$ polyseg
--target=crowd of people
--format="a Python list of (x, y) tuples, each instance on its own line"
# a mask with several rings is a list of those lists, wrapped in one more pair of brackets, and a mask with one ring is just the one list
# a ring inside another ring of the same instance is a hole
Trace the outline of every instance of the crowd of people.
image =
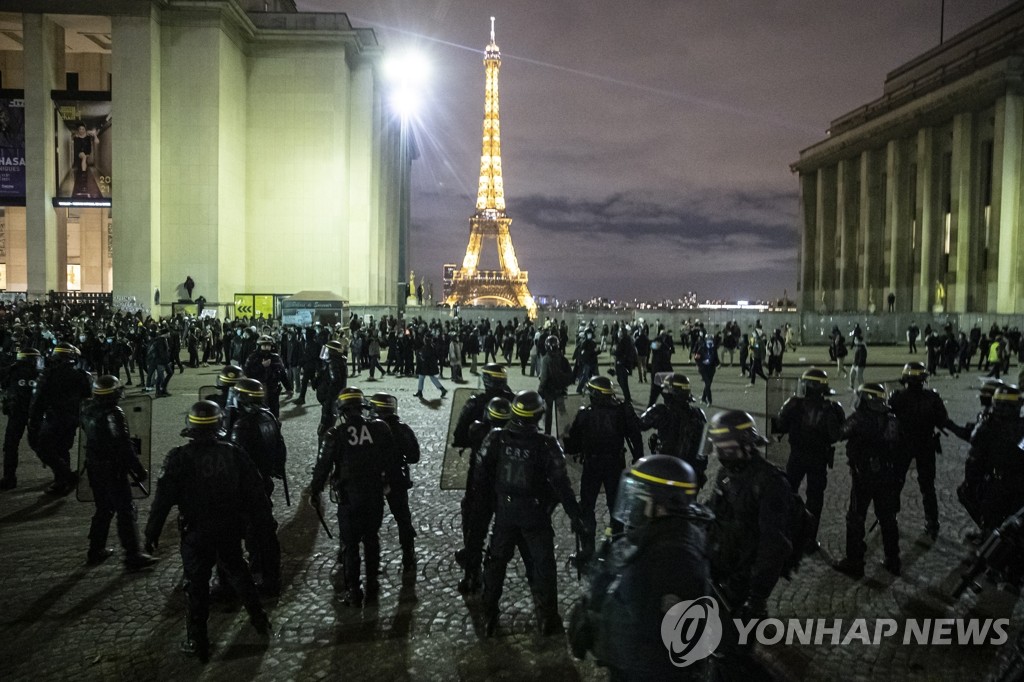
[[(417, 567), (411, 467), (421, 459), (417, 435), (399, 416), (398, 398), (384, 391), (368, 395), (350, 383), (363, 372), (420, 378), (415, 398), (423, 399), (424, 378), (436, 380), (446, 365), (457, 383), (464, 365), (481, 376), (482, 386), (459, 412), (451, 446), (470, 451), (457, 560), (463, 572), (457, 589), (477, 600), (484, 635), (500, 633), (503, 584), (517, 548), (535, 604), (538, 631), (547, 637), (565, 632), (558, 606), (554, 510), (561, 505), (579, 542), (574, 565), (590, 575), (590, 588), (570, 616), (569, 642), (576, 656), (592, 654), (618, 678), (703, 679), (709, 666), (718, 680), (759, 676), (750, 645), (741, 645), (732, 619), (762, 619), (777, 581), (791, 576), (803, 556), (816, 553), (824, 495), (837, 443), (845, 441), (851, 481), (845, 557), (833, 567), (854, 580), (865, 577), (867, 512), (872, 505), (882, 534), (885, 571), (901, 574), (898, 520), (907, 474), (915, 464), (928, 539), (940, 533), (935, 479), (939, 434), (950, 431), (971, 444), (958, 498), (979, 528), (968, 540), (982, 542), (1024, 506), (1022, 391), (994, 376), (980, 390), (980, 412), (964, 424), (951, 420), (938, 393), (926, 385), (932, 369), (916, 361), (903, 366), (901, 388), (889, 395), (880, 384), (858, 382), (850, 414), (836, 401), (825, 369), (804, 370), (799, 389), (772, 418), (772, 433), (788, 437), (791, 452), (784, 471), (764, 459), (765, 440), (749, 413), (725, 409), (706, 419), (687, 376), (672, 366), (674, 336), (661, 325), (580, 325), (570, 362), (566, 324), (351, 317), (347, 325), (290, 326), (178, 316), (166, 322), (109, 310), (71, 311), (34, 304), (0, 310), (3, 352), (10, 356), (2, 376), (7, 424), (1, 490), (17, 487), (18, 447), (23, 436), (55, 477), (46, 494), (65, 496), (78, 486), (78, 472), (71, 469), (70, 448), (80, 422), (84, 430), (86, 470), (95, 505), (85, 562), (96, 566), (113, 554), (105, 545), (114, 518), (128, 571), (153, 565), (167, 515), (177, 506), (188, 613), (182, 651), (206, 661), (211, 653), (207, 622), (211, 598), (241, 600), (256, 631), (267, 636), (272, 626), (262, 599), (281, 591), (281, 556), (272, 496), (279, 480), (290, 503), (286, 474), (288, 449), (280, 430), (280, 395), (303, 403), (311, 386), (321, 407), (317, 454), (307, 497), (324, 524), (324, 491), (337, 506), (341, 599), (354, 609), (378, 600), (384, 505), (396, 519), (404, 579), (415, 580)], [(184, 340), (191, 366), (218, 364), (217, 392), (192, 405), (181, 445), (164, 459), (144, 532), (138, 530), (132, 491), (148, 482), (118, 402), (137, 371), (142, 387), (165, 396)], [(695, 322), (678, 337), (703, 381), (702, 404), (710, 406), (713, 375), (733, 349), (759, 349), (745, 370), (754, 382), (762, 351), (772, 374), (782, 372), (781, 355), (791, 343), (783, 330), (742, 332), (732, 324), (712, 335)], [(728, 616), (719, 656), (681, 669), (666, 653), (660, 625), (672, 604), (715, 595)], [(552, 406), (572, 389), (588, 398), (561, 440), (550, 434)], [(507, 371), (516, 364), (539, 380), (536, 390), (510, 391)], [(628, 392), (632, 372), (652, 386), (648, 404), (639, 414)], [(578, 494), (567, 475), (566, 456), (583, 463)], [(1000, 579), (1019, 584), (1024, 572), (1016, 563)], [(610, 515), (606, 525), (595, 510), (602, 490)], [(720, 465), (711, 481), (706, 436)], [(602, 354), (608, 354), (609, 376), (597, 372)], [(710, 483), (708, 503), (697, 503), (697, 494)], [(1008, 335), (989, 333), (989, 348)]]

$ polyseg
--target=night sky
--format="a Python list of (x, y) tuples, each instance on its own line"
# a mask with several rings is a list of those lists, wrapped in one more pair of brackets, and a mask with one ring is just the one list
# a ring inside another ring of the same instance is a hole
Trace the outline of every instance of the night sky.
[[(722, 0), (718, 2), (690, 0), (514, 0), (297, 0), (301, 11), (345, 11), (355, 26), (373, 28), (389, 53), (415, 48), (432, 64), (415, 127), (421, 155), (413, 166), (411, 265), (438, 285), (443, 262), (462, 262), (475, 206), (484, 100), (483, 50), (489, 39), (489, 16), (496, 16), (496, 42), (501, 51), (500, 91), (503, 175), (508, 213), (520, 267), (528, 271), (532, 294), (569, 298), (664, 299), (694, 291), (700, 298), (753, 299), (795, 297), (799, 248), (798, 181), (788, 168), (805, 148), (823, 139), (830, 121), (880, 96), (886, 73), (939, 44), (941, 0)], [(1012, 3), (1008, 0), (945, 0), (945, 37), (949, 37)], [(483, 249), (481, 268), (498, 266), (493, 243)]]

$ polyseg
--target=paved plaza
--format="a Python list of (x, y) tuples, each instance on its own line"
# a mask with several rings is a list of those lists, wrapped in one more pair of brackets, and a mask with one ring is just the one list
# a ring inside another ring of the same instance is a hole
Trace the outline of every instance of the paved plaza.
[[(126, 575), (116, 557), (94, 569), (84, 565), (91, 504), (42, 495), (51, 478), (23, 442), (18, 489), (0, 495), (0, 679), (13, 680), (265, 679), (270, 680), (351, 679), (407, 680), (492, 679), (602, 680), (605, 674), (591, 661), (575, 662), (562, 639), (534, 635), (532, 605), (520, 559), (513, 560), (506, 585), (499, 638), (483, 639), (477, 600), (464, 598), (455, 588), (461, 572), (452, 555), (460, 545), (459, 491), (442, 490), (439, 485), (451, 394), (443, 401), (428, 381), (423, 402), (412, 397), (417, 381), (391, 377), (368, 383), (365, 373), (349, 381), (369, 393), (383, 389), (398, 395), (400, 415), (417, 432), (423, 452), (411, 497), (420, 560), (416, 585), (402, 587), (400, 550), (394, 522), (388, 517), (382, 532), (382, 591), (379, 605), (359, 611), (341, 605), (335, 594), (337, 542), (324, 535), (304, 493), (314, 461), (319, 406), (311, 394), (305, 407), (287, 401), (282, 407), (293, 506), (285, 506), (279, 485), (274, 497), (283, 555), (283, 592), (268, 605), (275, 632), (268, 645), (256, 636), (243, 611), (214, 610), (209, 621), (213, 655), (206, 668), (176, 651), (184, 629), (184, 596), (177, 587), (182, 573), (173, 514), (164, 530), (155, 569)], [(1024, 616), (1015, 599), (992, 589), (956, 602), (948, 596), (962, 571), (963, 535), (973, 527), (957, 501), (954, 488), (962, 478), (967, 445), (952, 437), (943, 438), (937, 481), (942, 528), (937, 542), (925, 542), (919, 491), (912, 473), (905, 490), (900, 523), (904, 573), (895, 579), (872, 561), (882, 557), (878, 531), (869, 536), (867, 578), (856, 583), (829, 568), (827, 560), (843, 555), (845, 513), (850, 479), (841, 447), (830, 475), (820, 537), (825, 551), (806, 560), (792, 582), (780, 582), (769, 603), (770, 615), (782, 618), (891, 618), (962, 617), (1011, 618), (1012, 637)], [(887, 641), (879, 645), (780, 645), (759, 649), (759, 658), (781, 680), (981, 680), (993, 668), (999, 652), (992, 646), (909, 646)], [(177, 374), (169, 386), (172, 396), (154, 403), (154, 476), (167, 450), (183, 441), (179, 434), (199, 386), (213, 384), (216, 367)], [(710, 415), (724, 407), (750, 410), (764, 423), (766, 396), (762, 381), (752, 388), (733, 366), (719, 369)], [(936, 377), (930, 384), (941, 392), (953, 420), (962, 424), (976, 414), (978, 372), (956, 378)], [(583, 589), (564, 562), (575, 547), (562, 509), (555, 512), (561, 610), (565, 619)], [(871, 348), (867, 380), (895, 379), (908, 356), (903, 348)], [(799, 375), (798, 359), (825, 365), (827, 350), (817, 346), (788, 353), (785, 376)], [(522, 376), (517, 365), (509, 373), (513, 389), (536, 388), (536, 379)], [(832, 378), (846, 411), (852, 410), (852, 396), (843, 378)], [(649, 389), (633, 376), (636, 409), (644, 408)], [(693, 367), (676, 365), (689, 376), (699, 396), (699, 378)], [(140, 527), (148, 517), (149, 499), (140, 503)], [(328, 524), (336, 531), (333, 505), (326, 504)]]

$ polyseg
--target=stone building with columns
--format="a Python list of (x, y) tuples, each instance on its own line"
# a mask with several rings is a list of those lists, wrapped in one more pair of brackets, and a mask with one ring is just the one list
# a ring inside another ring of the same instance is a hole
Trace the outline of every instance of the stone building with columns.
[[(158, 289), (163, 303), (153, 311), (166, 314), (188, 276), (195, 282), (194, 296), (229, 305), (235, 292), (289, 293), (328, 289), (357, 305), (392, 305), (399, 299), (398, 284), (406, 264), (410, 154), (399, 123), (386, 107), (381, 68), (383, 53), (372, 30), (354, 27), (344, 13), (298, 13), (292, 0), (7, 0), (0, 9), (0, 123), (23, 116), (23, 152), (2, 154), (23, 167), (0, 175), (0, 257), (6, 290), (38, 295), (51, 291), (113, 292), (115, 302), (131, 297), (151, 309)], [(17, 144), (0, 136), (0, 146)]]
[(826, 139), (802, 151), (792, 170), (799, 174), (802, 220), (800, 303), (804, 311), (883, 311), (891, 294), (895, 294), (895, 311), (1024, 314), (1024, 6), (1017, 2), (886, 75), (883, 96), (833, 121)]

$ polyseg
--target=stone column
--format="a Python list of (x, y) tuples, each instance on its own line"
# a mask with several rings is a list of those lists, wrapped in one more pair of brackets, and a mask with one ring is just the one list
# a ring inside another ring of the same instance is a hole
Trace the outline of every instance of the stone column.
[(1024, 95), (1009, 93), (996, 102), (993, 148), (992, 222), (998, 226), (998, 266), (996, 312), (1000, 314), (1018, 314), (1024, 311), (1024, 291), (1021, 283), (1024, 276), (1024, 242), (1021, 238), (1020, 232), (1024, 210), (1024, 193), (1021, 189), (1021, 181), (1024, 176), (1024, 158), (1021, 147), (1021, 141), (1024, 136)]
[(837, 309), (845, 311), (857, 311), (857, 234), (859, 226), (859, 215), (858, 168), (856, 159), (844, 159), (837, 165), (837, 212), (836, 217), (840, 248), (839, 275), (839, 295), (837, 299)]
[(956, 114), (953, 123), (951, 190), (952, 235), (955, 240), (955, 283), (947, 289), (946, 311), (966, 312), (972, 309), (974, 269), (977, 265), (977, 243), (972, 245), (972, 218), (976, 193), (974, 186), (976, 163), (973, 140), (974, 132), (973, 112)]
[(350, 82), (349, 123), (349, 170), (348, 240), (345, 248), (347, 257), (347, 276), (341, 294), (352, 301), (369, 301), (369, 230), (372, 217), (372, 194), (374, 127), (373, 113), (374, 85), (372, 67), (367, 61), (351, 60)]
[(817, 249), (816, 241), (817, 237), (817, 172), (806, 172), (800, 175), (801, 203), (803, 210), (803, 229), (801, 238), (800, 307), (802, 311), (815, 311), (817, 308), (815, 300), (815, 274), (816, 270), (815, 265)]
[[(154, 291), (160, 286), (161, 234), (160, 144), (161, 138), (160, 63), (160, 28), (153, 17), (115, 16), (111, 18), (113, 47), (111, 63), (114, 122), (111, 129), (113, 136), (112, 214), (113, 218), (113, 292), (116, 296), (132, 296), (146, 309), (152, 308)], [(170, 299), (174, 291), (161, 292)], [(154, 316), (160, 312), (153, 307)]]
[(909, 171), (902, 140), (890, 140), (887, 145), (886, 154), (886, 228), (889, 238), (889, 254), (888, 291), (878, 291), (878, 305), (885, 301), (889, 292), (895, 292), (898, 303), (908, 301), (912, 295), (911, 278), (912, 265), (911, 258), (911, 207), (909, 207), (909, 183), (915, 180), (909, 177)]
[(934, 152), (934, 133), (932, 128), (923, 128), (917, 134), (917, 204), (918, 228), (921, 232), (921, 241), (920, 270), (918, 274), (918, 293), (915, 309), (921, 311), (931, 311), (933, 302), (934, 284), (938, 270), (937, 261), (942, 248), (941, 212), (936, 204), (936, 194), (934, 187), (936, 172), (936, 156)]
[(823, 309), (833, 311), (837, 309), (836, 294), (836, 194), (836, 166), (821, 167), (817, 172), (816, 210), (817, 228), (817, 282), (816, 286), (818, 299), (815, 303), (815, 309)]
[(51, 290), (64, 290), (66, 283), (63, 255), (67, 246), (61, 244), (56, 212), (51, 203), (56, 191), (56, 164), (54, 144), (55, 131), (51, 90), (64, 88), (64, 29), (42, 14), (23, 14), (24, 54), (26, 178), (26, 251), (29, 296), (40, 296)]
[(858, 298), (859, 307), (864, 311), (873, 303), (876, 307), (881, 304), (879, 286), (884, 283), (881, 276), (883, 249), (883, 240), (884, 202), (880, 199), (881, 185), (874, 151), (866, 150), (860, 155), (860, 190), (859, 215), (863, 249), (862, 274)]

